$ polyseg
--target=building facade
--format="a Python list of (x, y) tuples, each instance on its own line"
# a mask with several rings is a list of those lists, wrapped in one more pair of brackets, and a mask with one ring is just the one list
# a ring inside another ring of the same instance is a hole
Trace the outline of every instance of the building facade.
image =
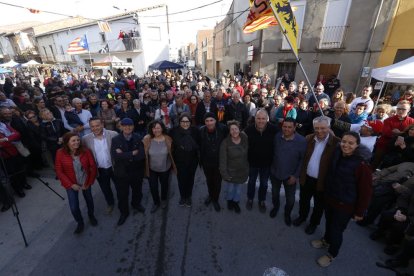
[(414, 22), (414, 1), (406, 0), (398, 0), (396, 5), (395, 12), (393, 16), (383, 48), (378, 60), (377, 67), (381, 67), (390, 65), (399, 62), (412, 56), (414, 56), (414, 36), (412, 35), (412, 31), (409, 26), (413, 26)]
[[(169, 59), (169, 41), (167, 27), (165, 18), (159, 17), (155, 20), (150, 16), (155, 15), (159, 16), (165, 7), (164, 5), (147, 8), (133, 11), (105, 18), (101, 20), (107, 22), (111, 30), (110, 32), (102, 32), (98, 25), (97, 21), (92, 21), (58, 29), (46, 30), (36, 34), (36, 38), (41, 56), (44, 62), (53, 64), (68, 65), (75, 67), (86, 67), (90, 68), (91, 63), (101, 63), (105, 61), (117, 58), (121, 60), (124, 65), (133, 67), (134, 71), (139, 76), (143, 76), (148, 69), (148, 66), (158, 61)], [(89, 52), (84, 54), (74, 55), (67, 54), (67, 50), (71, 42), (77, 38), (86, 35), (89, 48)], [(127, 36), (120, 35), (121, 32), (127, 33)]]
[(197, 67), (203, 72), (208, 74), (212, 74), (212, 61), (213, 53), (212, 55), (213, 49), (213, 30), (198, 30), (196, 37), (195, 62)]
[[(337, 74), (345, 91), (352, 91), (359, 92), (360, 87), (368, 81), (367, 70), (376, 66), (390, 22), (396, 6), (395, 1), (386, 0), (359, 1), (355, 0), (290, 0), (291, 6), (296, 18), (299, 31), (298, 38), (299, 56), (312, 85), (322, 74), (325, 79)], [(226, 24), (221, 28), (225, 27), (223, 37), (224, 42), (222, 55), (216, 54), (216, 60), (223, 59), (220, 63), (221, 71), (228, 68), (232, 74), (240, 69), (246, 72), (268, 73), (275, 80), (287, 73), (297, 81), (305, 79), (287, 42), (277, 26), (245, 35), (242, 30), (248, 11), (240, 15), (240, 12), (248, 9), (248, 1), (235, 0), (230, 8), (228, 15), (224, 21), (230, 21), (232, 24)], [(248, 46), (253, 46), (253, 60), (248, 61)]]

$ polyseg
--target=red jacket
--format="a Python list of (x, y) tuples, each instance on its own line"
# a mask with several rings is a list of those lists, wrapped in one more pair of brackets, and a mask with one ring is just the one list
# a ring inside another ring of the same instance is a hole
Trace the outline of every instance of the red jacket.
[(376, 147), (385, 150), (387, 150), (390, 143), (395, 136), (392, 131), (393, 129), (397, 129), (401, 131), (404, 131), (409, 125), (414, 124), (414, 119), (408, 116), (407, 116), (402, 120), (399, 119), (397, 115), (395, 115), (391, 117), (384, 120), (384, 125), (382, 130), (382, 134), (378, 140), (377, 143)]
[[(59, 149), (56, 154), (55, 169), (57, 176), (61, 182), (61, 185), (66, 189), (70, 189), (73, 184), (77, 184), (76, 176), (73, 165), (73, 160), (71, 155), (66, 153), (63, 149)], [(79, 155), (80, 161), (84, 170), (86, 171), (87, 176), (86, 181), (82, 184), (86, 187), (90, 187), (94, 183), (97, 173), (97, 168), (92, 154), (89, 149), (85, 149), (85, 151)]]
[[(20, 133), (11, 127), (7, 125), (5, 126), (10, 130), (12, 134), (11, 135), (7, 137), (9, 141), (0, 142), (0, 148), (1, 148), (0, 152), (0, 156), (5, 159), (7, 159), (11, 157), (16, 156), (19, 154), (16, 148), (13, 144), (13, 142), (21, 141), (20, 140), (21, 138)], [(2, 133), (0, 131), (0, 138), (5, 138), (6, 136)]]

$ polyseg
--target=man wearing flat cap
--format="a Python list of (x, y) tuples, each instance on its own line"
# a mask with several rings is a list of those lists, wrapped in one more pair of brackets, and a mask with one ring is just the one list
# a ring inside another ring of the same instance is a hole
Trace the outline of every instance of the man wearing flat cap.
[(142, 183), (144, 174), (145, 160), (144, 146), (139, 136), (134, 132), (134, 123), (132, 119), (128, 118), (123, 118), (120, 123), (122, 133), (112, 139), (111, 152), (112, 159), (114, 160), (114, 173), (116, 181), (116, 185), (118, 198), (118, 205), (121, 215), (118, 222), (118, 225), (123, 225), (129, 215), (129, 208), (128, 204), (129, 196), (129, 188), (130, 186), (132, 191), (131, 204), (133, 208), (140, 212), (145, 212), (145, 208), (141, 205), (142, 195)]

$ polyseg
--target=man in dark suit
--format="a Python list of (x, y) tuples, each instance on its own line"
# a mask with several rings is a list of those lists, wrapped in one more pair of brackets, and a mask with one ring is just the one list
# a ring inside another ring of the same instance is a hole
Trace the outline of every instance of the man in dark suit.
[(203, 99), (197, 106), (197, 107), (195, 115), (195, 119), (198, 126), (201, 126), (205, 124), (204, 119), (204, 115), (208, 112), (210, 112), (217, 116), (217, 105), (213, 102), (212, 101), (211, 96), (211, 92), (210, 91), (206, 91), (205, 90)]
[(145, 156), (143, 144), (138, 134), (134, 133), (134, 122), (129, 118), (123, 118), (120, 123), (122, 133), (112, 139), (111, 152), (112, 159), (114, 160), (114, 172), (116, 183), (118, 198), (118, 204), (121, 214), (117, 225), (123, 225), (129, 215), (128, 201), (129, 193), (129, 188), (131, 185), (132, 194), (131, 203), (132, 207), (140, 212), (145, 212), (145, 208), (141, 205), (142, 195), (142, 186), (145, 164)]
[(145, 136), (146, 132), (147, 124), (149, 120), (147, 114), (149, 112), (149, 108), (145, 105), (141, 105), (141, 103), (139, 99), (134, 99), (133, 102), (133, 108), (129, 109), (127, 113), (127, 117), (132, 119), (134, 123), (134, 132), (138, 134), (141, 138)]

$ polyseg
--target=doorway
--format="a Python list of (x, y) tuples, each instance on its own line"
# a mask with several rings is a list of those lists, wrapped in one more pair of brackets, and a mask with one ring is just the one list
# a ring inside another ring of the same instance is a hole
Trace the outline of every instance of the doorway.
[(320, 64), (318, 73), (317, 78), (317, 80), (320, 80), (320, 77), (322, 74), (325, 81), (330, 80), (332, 75), (336, 75), (338, 78), (339, 80), (339, 76), (341, 65), (342, 64)]

